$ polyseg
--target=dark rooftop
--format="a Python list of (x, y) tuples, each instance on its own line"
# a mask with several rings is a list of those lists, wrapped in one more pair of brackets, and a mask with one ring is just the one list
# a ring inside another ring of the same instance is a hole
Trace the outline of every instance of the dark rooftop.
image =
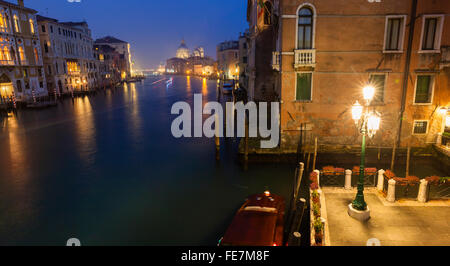
[(111, 36), (106, 36), (106, 37), (95, 40), (97, 41), (94, 42), (98, 44), (103, 43), (108, 43), (106, 44), (110, 43), (112, 44), (115, 43), (128, 43), (124, 41), (123, 41)]

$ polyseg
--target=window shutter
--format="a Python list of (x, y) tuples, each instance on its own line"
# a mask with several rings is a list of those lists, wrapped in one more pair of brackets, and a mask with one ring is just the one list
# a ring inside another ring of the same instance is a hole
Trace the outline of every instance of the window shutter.
[(303, 101), (310, 101), (311, 99), (311, 94), (312, 74), (310, 73), (298, 73), (297, 76), (297, 87), (296, 100)]

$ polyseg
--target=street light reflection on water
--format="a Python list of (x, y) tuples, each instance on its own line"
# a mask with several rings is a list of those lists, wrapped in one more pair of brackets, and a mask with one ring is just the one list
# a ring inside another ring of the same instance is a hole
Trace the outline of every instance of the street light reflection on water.
[(0, 135), (0, 216), (0, 244), (33, 245), (43, 244), (64, 245), (69, 238), (76, 237), (85, 245), (121, 244), (126, 245), (215, 245), (225, 231), (233, 216), (248, 195), (261, 192), (268, 188), (273, 193), (289, 197), (295, 166), (284, 164), (258, 164), (245, 171), (237, 158), (238, 138), (222, 139), (220, 162), (216, 161), (214, 140), (205, 138), (177, 139), (172, 137), (170, 129), (173, 118), (170, 114), (171, 106), (177, 101), (185, 101), (192, 104), (194, 93), (203, 93), (205, 101), (216, 101), (217, 81), (193, 77), (174, 76), (171, 88), (167, 89), (165, 81), (152, 84), (162, 78), (149, 78), (144, 83), (130, 84), (121, 88), (99, 91), (96, 95), (64, 100), (57, 107), (38, 111), (20, 110), (18, 116), (2, 120)]

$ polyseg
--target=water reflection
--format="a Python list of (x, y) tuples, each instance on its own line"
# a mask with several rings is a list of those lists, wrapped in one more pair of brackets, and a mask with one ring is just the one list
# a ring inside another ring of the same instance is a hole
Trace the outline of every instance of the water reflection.
[(187, 76), (186, 87), (187, 92), (190, 93), (191, 91), (191, 77), (189, 76)]
[(208, 91), (207, 80), (208, 79), (204, 78), (202, 80), (202, 93), (204, 97), (207, 97), (208, 95)]
[(142, 138), (142, 122), (141, 115), (139, 107), (138, 94), (135, 83), (131, 83), (130, 86), (130, 94), (131, 102), (128, 104), (132, 105), (130, 107), (131, 110), (129, 119), (130, 133), (131, 136), (133, 140), (133, 143), (138, 144), (141, 142)]
[(74, 118), (76, 132), (78, 153), (83, 162), (88, 166), (94, 165), (95, 160), (95, 156), (97, 149), (96, 134), (96, 130), (93, 111), (89, 97), (83, 97), (81, 98), (76, 98), (74, 101), (74, 110), (75, 120)]

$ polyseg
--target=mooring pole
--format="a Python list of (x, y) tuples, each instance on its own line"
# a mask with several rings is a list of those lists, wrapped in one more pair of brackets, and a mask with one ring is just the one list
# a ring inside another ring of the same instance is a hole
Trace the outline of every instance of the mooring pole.
[(292, 222), (292, 223), (289, 229), (288, 241), (288, 245), (293, 245), (293, 240), (294, 242), (295, 238), (293, 238), (294, 234), (294, 232), (299, 232), (302, 220), (306, 205), (306, 200), (303, 198), (301, 198), (298, 203), (295, 212)]
[(394, 172), (395, 161), (396, 153), (396, 147), (397, 143), (394, 141), (393, 149), (392, 154), (391, 166), (390, 170)]
[(311, 170), (316, 170), (316, 161), (317, 157), (318, 145), (318, 139), (316, 136), (315, 141), (315, 145), (314, 156), (313, 165), (313, 169)]
[(249, 142), (249, 129), (248, 120), (249, 119), (245, 118), (245, 140), (244, 144), (245, 144), (244, 150), (245, 162), (248, 162)]
[(410, 156), (411, 148), (409, 143), (408, 145), (407, 154), (406, 169), (405, 177), (408, 177), (409, 175), (410, 160)]
[(219, 118), (218, 114), (215, 114), (215, 137), (216, 155), (216, 160), (220, 160), (220, 127)]

